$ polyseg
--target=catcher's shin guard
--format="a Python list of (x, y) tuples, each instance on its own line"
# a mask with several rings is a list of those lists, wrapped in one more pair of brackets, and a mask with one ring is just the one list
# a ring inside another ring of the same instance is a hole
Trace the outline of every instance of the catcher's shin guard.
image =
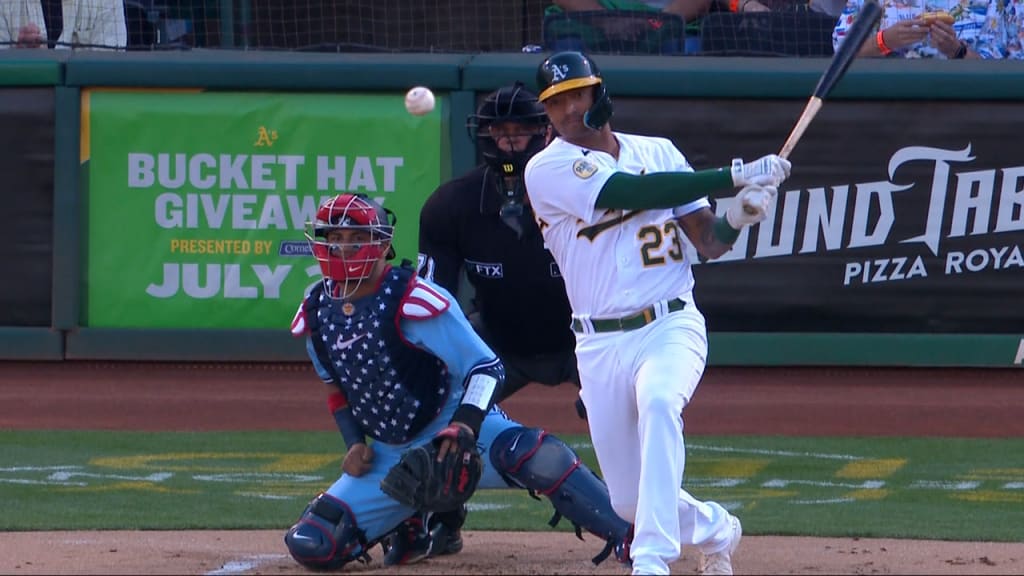
[(490, 461), (509, 483), (547, 496), (556, 511), (550, 523), (554, 527), (563, 516), (573, 522), (578, 537), (582, 538), (581, 531), (585, 530), (605, 540), (607, 545), (593, 560), (595, 564), (600, 563), (618, 546), (626, 541), (631, 526), (616, 514), (612, 508), (606, 485), (594, 472), (581, 462), (577, 454), (561, 440), (538, 428), (517, 427), (505, 430), (496, 437), (490, 449)]
[(286, 533), (284, 539), (291, 555), (300, 564), (314, 570), (335, 570), (354, 560), (366, 561), (368, 556), (366, 551), (371, 547), (366, 541), (363, 531), (359, 529), (351, 512), (345, 503), (322, 492), (310, 502), (296, 523)]

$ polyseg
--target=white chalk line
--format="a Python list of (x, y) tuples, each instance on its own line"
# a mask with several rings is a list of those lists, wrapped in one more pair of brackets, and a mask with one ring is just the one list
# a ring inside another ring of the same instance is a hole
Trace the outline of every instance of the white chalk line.
[(258, 569), (259, 567), (272, 562), (288, 558), (288, 556), (283, 554), (260, 554), (247, 556), (237, 560), (226, 561), (219, 569), (204, 573), (208, 576), (239, 574)]
[(866, 457), (843, 454), (833, 454), (806, 452), (783, 451), (763, 449), (743, 448), (721, 447), (696, 444), (686, 444), (689, 449), (701, 450), (713, 452), (720, 452), (742, 454), (753, 454), (771, 456), (806, 457), (825, 459), (857, 461), (865, 459)]

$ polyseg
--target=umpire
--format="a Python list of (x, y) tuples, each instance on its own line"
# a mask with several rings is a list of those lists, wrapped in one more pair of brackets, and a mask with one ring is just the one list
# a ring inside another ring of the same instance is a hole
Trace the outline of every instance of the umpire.
[[(550, 126), (543, 106), (535, 95), (518, 82), (489, 94), (467, 122), (468, 135), (476, 142), (485, 162), (466, 173), (441, 185), (426, 201), (420, 213), (419, 238), (419, 275), (435, 281), (457, 296), (462, 269), (474, 291), (467, 313), (476, 330), (504, 362), (507, 377), (499, 402), (532, 382), (552, 387), (569, 382), (579, 388), (569, 305), (559, 270), (547, 249), (526, 197), (524, 171), (528, 160), (545, 146), (550, 136)], [(582, 403), (577, 402), (577, 409), (583, 417)]]

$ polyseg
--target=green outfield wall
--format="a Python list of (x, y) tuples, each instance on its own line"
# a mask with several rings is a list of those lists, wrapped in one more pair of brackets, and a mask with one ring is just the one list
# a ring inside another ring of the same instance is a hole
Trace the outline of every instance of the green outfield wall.
[[(0, 262), (7, 273), (0, 290), (0, 360), (305, 361), (304, 344), (287, 330), (304, 291), (316, 278), (315, 261), (304, 252), (303, 222), (322, 197), (344, 191), (367, 193), (398, 213), (398, 257), (415, 260), (418, 208), (437, 184), (476, 165), (476, 151), (464, 123), (484, 93), (517, 80), (532, 86), (541, 54), (314, 54), (200, 50), (114, 54), (0, 51), (0, 116), (11, 128), (0, 139), (0, 167), (7, 176), (1, 195), (11, 210), (0, 218)], [(763, 230), (742, 235), (732, 253), (715, 262), (704, 262), (691, 250), (698, 302), (708, 319), (711, 365), (1024, 366), (1024, 158), (1016, 151), (1024, 125), (1024, 62), (861, 60), (854, 63), (792, 156), (795, 168)], [(615, 129), (671, 138), (697, 169), (727, 164), (735, 156), (751, 159), (778, 149), (828, 63), (825, 59), (605, 56), (597, 59), (616, 106)], [(429, 85), (438, 96), (439, 108), (422, 118), (406, 115), (400, 100), (413, 85)]]

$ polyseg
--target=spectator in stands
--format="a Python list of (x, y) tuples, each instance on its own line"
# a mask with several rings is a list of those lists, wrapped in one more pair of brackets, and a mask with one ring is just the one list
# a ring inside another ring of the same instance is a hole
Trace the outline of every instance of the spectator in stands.
[[(839, 13), (847, 0), (715, 0), (711, 11), (701, 22), (702, 50), (703, 55), (742, 56), (776, 56), (821, 57), (833, 55), (832, 33)], [(826, 2), (841, 2), (835, 14), (828, 14)]]
[(1007, 0), (1004, 8), (1006, 20), (1006, 58), (1011, 59), (1024, 59), (1024, 0)]
[(717, 0), (718, 8), (719, 11), (727, 11), (735, 13), (752, 12), (766, 12), (772, 10), (769, 6), (763, 3), (759, 0)]
[(842, 13), (846, 5), (846, 0), (809, 0), (809, 8), (813, 11), (823, 13), (838, 18)]
[(797, 12), (808, 11), (826, 14), (836, 18), (840, 15), (847, 4), (847, 0), (715, 0), (726, 10), (733, 12), (752, 12), (785, 11)]
[[(598, 11), (609, 10), (658, 12), (679, 16), (685, 25), (685, 31), (651, 30), (644, 30), (646, 22), (639, 19), (618, 19), (610, 18), (601, 23), (604, 29), (597, 31), (602, 40), (594, 40), (586, 31), (580, 30), (573, 34), (564, 34), (554, 45), (546, 46), (550, 50), (556, 51), (567, 50), (590, 51), (599, 51), (606, 49), (599, 44), (606, 38), (625, 38), (653, 35), (660, 39), (650, 48), (651, 52), (667, 54), (681, 54), (685, 52), (693, 52), (699, 49), (699, 19), (709, 11), (713, 0), (553, 0), (554, 4), (546, 9), (545, 15), (567, 12)], [(691, 41), (689, 46), (684, 46), (684, 36), (691, 36), (696, 43)], [(615, 46), (607, 46), (607, 50), (614, 51)]]
[(568, 12), (577, 11), (602, 10), (656, 10), (680, 16), (686, 22), (695, 21), (708, 12), (712, 0), (569, 0), (553, 0), (556, 7)]
[(810, 10), (825, 13), (830, 9), (830, 5), (835, 5), (833, 17), (837, 17), (845, 5), (847, 0), (714, 0), (711, 11), (724, 11), (736, 13), (747, 13), (775, 11), (780, 12), (804, 12)]
[[(883, 14), (876, 33), (865, 42), (857, 54), (862, 57), (889, 57), (955, 59), (998, 59), (1007, 57), (1007, 19), (1002, 0), (966, 4), (956, 0), (929, 0), (926, 10), (924, 2), (909, 4), (892, 0), (880, 0)], [(838, 48), (865, 0), (849, 0), (838, 20), (833, 33), (833, 47)]]
[(126, 50), (127, 34), (123, 0), (1, 0), (0, 5), (0, 48), (36, 48), (45, 47), (61, 49), (92, 50)]

